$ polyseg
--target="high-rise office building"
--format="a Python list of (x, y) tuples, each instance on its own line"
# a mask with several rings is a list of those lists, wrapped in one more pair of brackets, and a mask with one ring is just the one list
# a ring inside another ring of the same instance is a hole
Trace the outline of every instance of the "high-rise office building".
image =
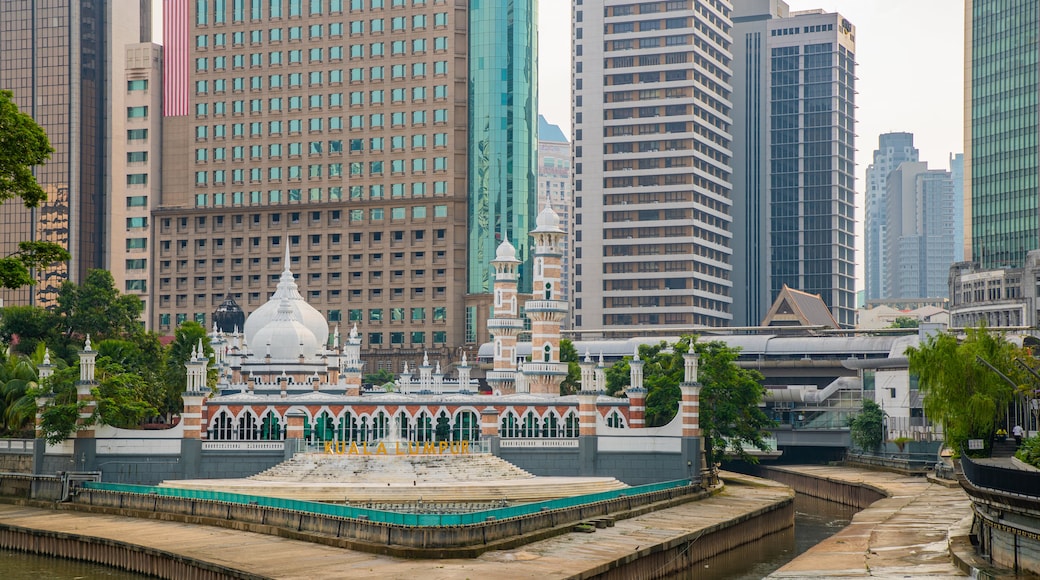
[(14, 0), (0, 3), (0, 89), (11, 90), (21, 111), (31, 116), (45, 131), (54, 150), (49, 161), (35, 170), (37, 180), (47, 193), (47, 199), (38, 209), (28, 210), (15, 199), (0, 206), (0, 255), (8, 255), (18, 250), (18, 243), (27, 240), (41, 240), (57, 243), (68, 249), (72, 257), (68, 263), (36, 274), (39, 284), (15, 291), (0, 290), (0, 297), (8, 304), (50, 304), (64, 280), (82, 278), (88, 268), (100, 267), (102, 263), (105, 104), (104, 99), (106, 4), (104, 0), (70, 0), (60, 1)]
[(575, 223), (574, 326), (584, 330), (652, 324), (659, 328), (728, 325), (731, 319), (731, 79), (730, 2), (726, 0), (608, 0), (573, 5), (573, 126)]
[(784, 285), (821, 296), (840, 325), (852, 327), (855, 322), (854, 146), (855, 98), (855, 27), (840, 15), (819, 10), (791, 12), (781, 0), (734, 0), (733, 94), (734, 142), (733, 251), (734, 325), (758, 325)]
[(36, 274), (39, 284), (32, 288), (0, 292), (7, 304), (52, 304), (63, 281), (81, 281), (91, 267), (110, 269), (119, 290), (147, 299), (147, 248), (137, 246), (133, 232), (147, 230), (148, 203), (155, 198), (154, 185), (137, 182), (145, 167), (157, 163), (157, 155), (149, 155), (146, 141), (129, 141), (137, 131), (146, 131), (158, 118), (161, 89), (158, 76), (162, 61), (161, 47), (151, 43), (154, 0), (127, 3), (98, 0), (15, 0), (0, 3), (0, 89), (12, 90), (16, 103), (44, 129), (55, 150), (49, 161), (35, 170), (37, 180), (49, 195), (43, 206), (30, 211), (14, 201), (0, 206), (0, 254), (5, 255), (17, 248), (18, 241), (34, 239), (55, 242), (67, 248), (72, 256), (68, 263)]
[(958, 153), (949, 155), (949, 165), (953, 185), (954, 205), (954, 262), (964, 261), (965, 222), (964, 209), (964, 153)]
[(903, 162), (915, 162), (919, 160), (919, 151), (913, 146), (913, 133), (898, 132), (880, 134), (878, 148), (873, 151), (873, 162), (866, 169), (866, 194), (864, 234), (865, 264), (865, 283), (866, 299), (871, 300), (890, 297), (884, 290), (886, 274), (883, 267), (886, 254), (886, 187), (888, 175)]
[[(559, 126), (549, 123), (543, 116), (539, 115), (538, 150), (538, 204), (542, 208), (547, 201), (560, 219), (560, 227), (566, 233), (558, 242), (562, 253), (561, 264), (561, 275), (560, 300), (569, 302), (571, 294), (571, 257), (570, 232), (574, 229), (571, 223), (573, 211), (571, 152), (570, 144)], [(563, 322), (564, 329), (569, 327), (571, 316), (566, 316)]]
[(1040, 187), (1040, 151), (1036, 145), (1040, 128), (1040, 39), (1035, 32), (1040, 26), (1040, 5), (1034, 0), (965, 0), (965, 22), (964, 137), (965, 143), (964, 172), (965, 259), (973, 261), (983, 268), (1019, 268), (1024, 265), (1027, 252), (1039, 248), (1040, 238), (1037, 192)]
[[(533, 228), (538, 206), (536, 202), (537, 172), (537, 0), (492, 0), (475, 2), (457, 2), (468, 6), (469, 16), (468, 116), (469, 130), (468, 292), (473, 295), (491, 295), (495, 275), (490, 263), (499, 244), (507, 237), (515, 247), (520, 261), (518, 287), (520, 293), (531, 293), (532, 243), (527, 233)], [(482, 321), (487, 317), (488, 307), (471, 299), (467, 307), (467, 315)]]
[(908, 161), (902, 163), (887, 176), (884, 208), (886, 240), (882, 268), (884, 282), (881, 299), (936, 298), (948, 297), (949, 266), (954, 262), (954, 216), (955, 204), (951, 174), (944, 170), (928, 170), (927, 163)]
[[(265, 303), (286, 268), (297, 275), (301, 293), (335, 325), (358, 326), (366, 355), (378, 368), (399, 371), (405, 362), (415, 363), (426, 349), (450, 360), (461, 346), (488, 340), (482, 329), (490, 310), (470, 305), (468, 221), (474, 193), (468, 184), (471, 108), (481, 106), (490, 127), (514, 129), (511, 98), (534, 104), (531, 95), (494, 92), (494, 108), (472, 92), (473, 69), (498, 67), (497, 54), (470, 38), (477, 16), (466, 1), (338, 0), (241, 2), (169, 0), (166, 5), (168, 25), (162, 204), (154, 213), (156, 302), (152, 321), (159, 332), (169, 332), (185, 319), (210, 325), (209, 314), (230, 294), (247, 313)], [(506, 130), (485, 153), (493, 166), (533, 174), (534, 155), (513, 164)], [(534, 60), (507, 39), (494, 46), (519, 59)], [(510, 220), (529, 217), (523, 206), (509, 206)], [(500, 225), (499, 205), (489, 222)]]

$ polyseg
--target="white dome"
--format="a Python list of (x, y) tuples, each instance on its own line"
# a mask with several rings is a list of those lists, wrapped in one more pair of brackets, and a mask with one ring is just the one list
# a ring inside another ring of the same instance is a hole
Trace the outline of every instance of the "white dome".
[(552, 208), (547, 194), (544, 208), (538, 215), (536, 219), (536, 228), (532, 233), (538, 232), (541, 233), (564, 233), (560, 226), (561, 220), (556, 212)]
[(308, 304), (300, 293), (289, 266), (290, 262), (290, 257), (287, 249), (285, 257), (285, 267), (275, 293), (268, 302), (262, 305), (248, 316), (242, 329), (247, 344), (251, 345), (255, 353), (262, 356), (264, 344), (257, 342), (256, 336), (260, 330), (275, 320), (282, 298), (287, 299), (295, 320), (305, 326), (320, 345), (324, 345), (328, 342), (329, 326), (324, 316), (317, 310)]
[(508, 240), (504, 240), (498, 247), (496, 251), (496, 261), (517, 261), (515, 248)]
[(308, 327), (296, 320), (291, 301), (287, 298), (282, 298), (277, 309), (274, 319), (257, 332), (252, 342), (257, 356), (262, 357), (269, 353), (273, 360), (297, 360), (301, 354), (308, 358), (312, 358), (318, 351), (321, 344)]

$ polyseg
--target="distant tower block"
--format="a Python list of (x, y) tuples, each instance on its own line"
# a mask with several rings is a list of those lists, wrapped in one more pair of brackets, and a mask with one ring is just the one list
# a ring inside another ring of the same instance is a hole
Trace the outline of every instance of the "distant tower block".
[(494, 351), (493, 370), (487, 372), (486, 379), (491, 388), (505, 394), (515, 392), (516, 354), (517, 335), (523, 330), (523, 320), (519, 318), (519, 311), (517, 293), (517, 281), (518, 267), (521, 262), (516, 257), (515, 248), (507, 240), (498, 246), (495, 260), (491, 261), (495, 272), (493, 317), (487, 321), (488, 329), (493, 338)]
[(525, 303), (525, 314), (531, 321), (531, 341), (532, 349), (531, 362), (524, 366), (524, 373), (530, 392), (534, 394), (560, 395), (560, 385), (567, 375), (567, 365), (560, 362), (561, 323), (567, 313), (567, 302), (561, 299), (563, 295), (561, 287), (563, 250), (562, 245), (566, 234), (560, 227), (560, 220), (547, 199), (545, 207), (537, 217), (536, 228), (529, 233), (534, 240), (533, 298)]

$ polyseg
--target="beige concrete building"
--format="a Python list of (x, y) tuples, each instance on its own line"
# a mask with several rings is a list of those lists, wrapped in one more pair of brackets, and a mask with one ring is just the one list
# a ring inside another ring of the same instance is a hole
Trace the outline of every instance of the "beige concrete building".
[(149, 292), (152, 287), (149, 253), (151, 232), (150, 213), (160, 199), (161, 174), (162, 96), (162, 47), (151, 42), (118, 47), (125, 57), (122, 66), (113, 67), (111, 128), (107, 146), (110, 172), (109, 181), (111, 187), (106, 206), (106, 219), (109, 229), (104, 261), (120, 293), (137, 295), (144, 303), (143, 317), (148, 320), (151, 307)]
[[(334, 325), (358, 327), (371, 372), (379, 368), (400, 371), (405, 361), (415, 363), (426, 349), (442, 360), (457, 360), (467, 322), (463, 304), (466, 290), (467, 14), (465, 1), (254, 3), (193, 2), (167, 17), (188, 18), (184, 51), (167, 56), (168, 64), (162, 202), (153, 213), (155, 298), (151, 324), (160, 333), (171, 333), (180, 322), (191, 319), (210, 327), (211, 314), (229, 293), (248, 314), (266, 302), (283, 269), (287, 249), (303, 297)], [(177, 63), (188, 65), (179, 78)]]

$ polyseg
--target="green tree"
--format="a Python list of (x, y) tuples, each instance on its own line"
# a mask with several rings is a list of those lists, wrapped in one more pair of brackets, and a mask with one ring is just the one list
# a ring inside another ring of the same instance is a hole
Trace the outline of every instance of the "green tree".
[(165, 413), (167, 398), (163, 371), (165, 360), (165, 351), (155, 333), (141, 333), (135, 340), (107, 339), (97, 344), (98, 357), (106, 357), (123, 368), (125, 372), (134, 375), (135, 379), (140, 381), (137, 390), (143, 397), (143, 401)]
[[(0, 204), (15, 198), (20, 199), (26, 208), (36, 208), (47, 199), (46, 193), (36, 181), (32, 168), (45, 162), (53, 151), (44, 131), (30, 116), (19, 111), (10, 91), (0, 91)], [(31, 270), (44, 268), (54, 263), (70, 259), (69, 253), (58, 244), (38, 241), (24, 241), (19, 243), (19, 250), (7, 256), (0, 256), (0, 287), (14, 289), (34, 284)]]
[[(648, 427), (665, 425), (675, 417), (681, 397), (680, 383), (685, 379), (685, 363), (683, 355), (689, 352), (691, 342), (700, 357), (698, 379), (702, 386), (700, 396), (700, 425), (704, 435), (707, 458), (710, 466), (726, 456), (752, 461), (756, 459), (746, 451), (752, 448), (767, 450), (766, 429), (775, 425), (759, 406), (765, 393), (760, 372), (736, 366), (739, 349), (731, 348), (721, 341), (695, 343), (695, 337), (686, 336), (670, 347), (665, 341), (655, 345), (640, 345), (639, 356), (643, 363), (644, 386), (647, 390), (645, 418)], [(618, 393), (629, 385), (629, 359), (629, 357), (607, 369), (608, 394)]]
[(568, 374), (561, 384), (560, 391), (561, 396), (573, 394), (580, 390), (580, 376), (579, 355), (571, 340), (567, 339), (561, 339), (560, 344), (560, 361), (568, 365)]
[[(204, 327), (193, 321), (185, 321), (176, 329), (174, 341), (170, 343), (166, 353), (163, 377), (163, 403), (159, 408), (162, 414), (166, 416), (168, 421), (174, 414), (180, 413), (183, 407), (182, 394), (185, 390), (187, 369), (185, 365), (191, 357), (191, 352), (196, 349), (201, 339), (206, 357), (211, 359), (214, 354)], [(207, 372), (207, 386), (215, 388), (217, 378), (216, 369), (211, 366)]]
[(898, 316), (889, 326), (889, 328), (908, 329), (918, 328), (920, 323), (918, 319), (908, 316)]
[(107, 357), (98, 357), (95, 364), (95, 380), (97, 384), (91, 390), (96, 406), (94, 412), (81, 426), (77, 425), (78, 414), (86, 405), (77, 400), (76, 383), (80, 376), (79, 363), (56, 371), (38, 388), (30, 391), (33, 397), (44, 395), (53, 398), (42, 411), (42, 428), (46, 439), (52, 443), (59, 443), (79, 428), (99, 424), (131, 429), (139, 427), (144, 420), (155, 415), (158, 410), (147, 402), (146, 386), (141, 378)]
[(0, 434), (24, 434), (35, 415), (35, 401), (27, 401), (26, 393), (37, 386), (38, 376), (36, 366), (28, 355), (14, 354), (0, 358), (0, 406)]
[(1028, 352), (1008, 342), (1002, 334), (993, 333), (982, 327), (967, 329), (963, 343), (950, 333), (933, 334), (917, 347), (907, 348), (910, 372), (919, 376), (919, 387), (924, 396), (923, 403), (926, 416), (942, 425), (946, 444), (956, 453), (965, 448), (968, 439), (982, 439), (990, 443), (1000, 418), (1022, 388), (1013, 386), (999, 374), (978, 361), (978, 357), (992, 365), (1016, 385), (1027, 385), (1029, 381), (1023, 370), (1013, 363), (1014, 359), (1030, 360)]
[(40, 344), (44, 343), (55, 352), (61, 352), (63, 357), (65, 349), (61, 347), (67, 342), (60, 330), (62, 323), (58, 315), (49, 310), (34, 306), (11, 306), (0, 309), (0, 343), (11, 345), (12, 351), (19, 354), (29, 354), (35, 352)]
[(57, 298), (57, 313), (63, 317), (64, 326), (63, 331), (66, 337), (89, 335), (97, 341), (107, 338), (132, 337), (142, 333), (140, 318), (144, 305), (136, 295), (123, 295), (116, 289), (112, 275), (107, 270), (95, 269), (89, 271), (83, 283), (78, 285), (69, 281), (63, 284)]
[(392, 372), (387, 369), (378, 369), (377, 372), (365, 374), (363, 378), (363, 383), (379, 386), (381, 387), (388, 383), (393, 382), (394, 376)]
[(869, 451), (877, 451), (884, 441), (884, 412), (878, 404), (872, 400), (864, 399), (862, 411), (850, 419), (850, 435), (853, 443), (861, 449)]

